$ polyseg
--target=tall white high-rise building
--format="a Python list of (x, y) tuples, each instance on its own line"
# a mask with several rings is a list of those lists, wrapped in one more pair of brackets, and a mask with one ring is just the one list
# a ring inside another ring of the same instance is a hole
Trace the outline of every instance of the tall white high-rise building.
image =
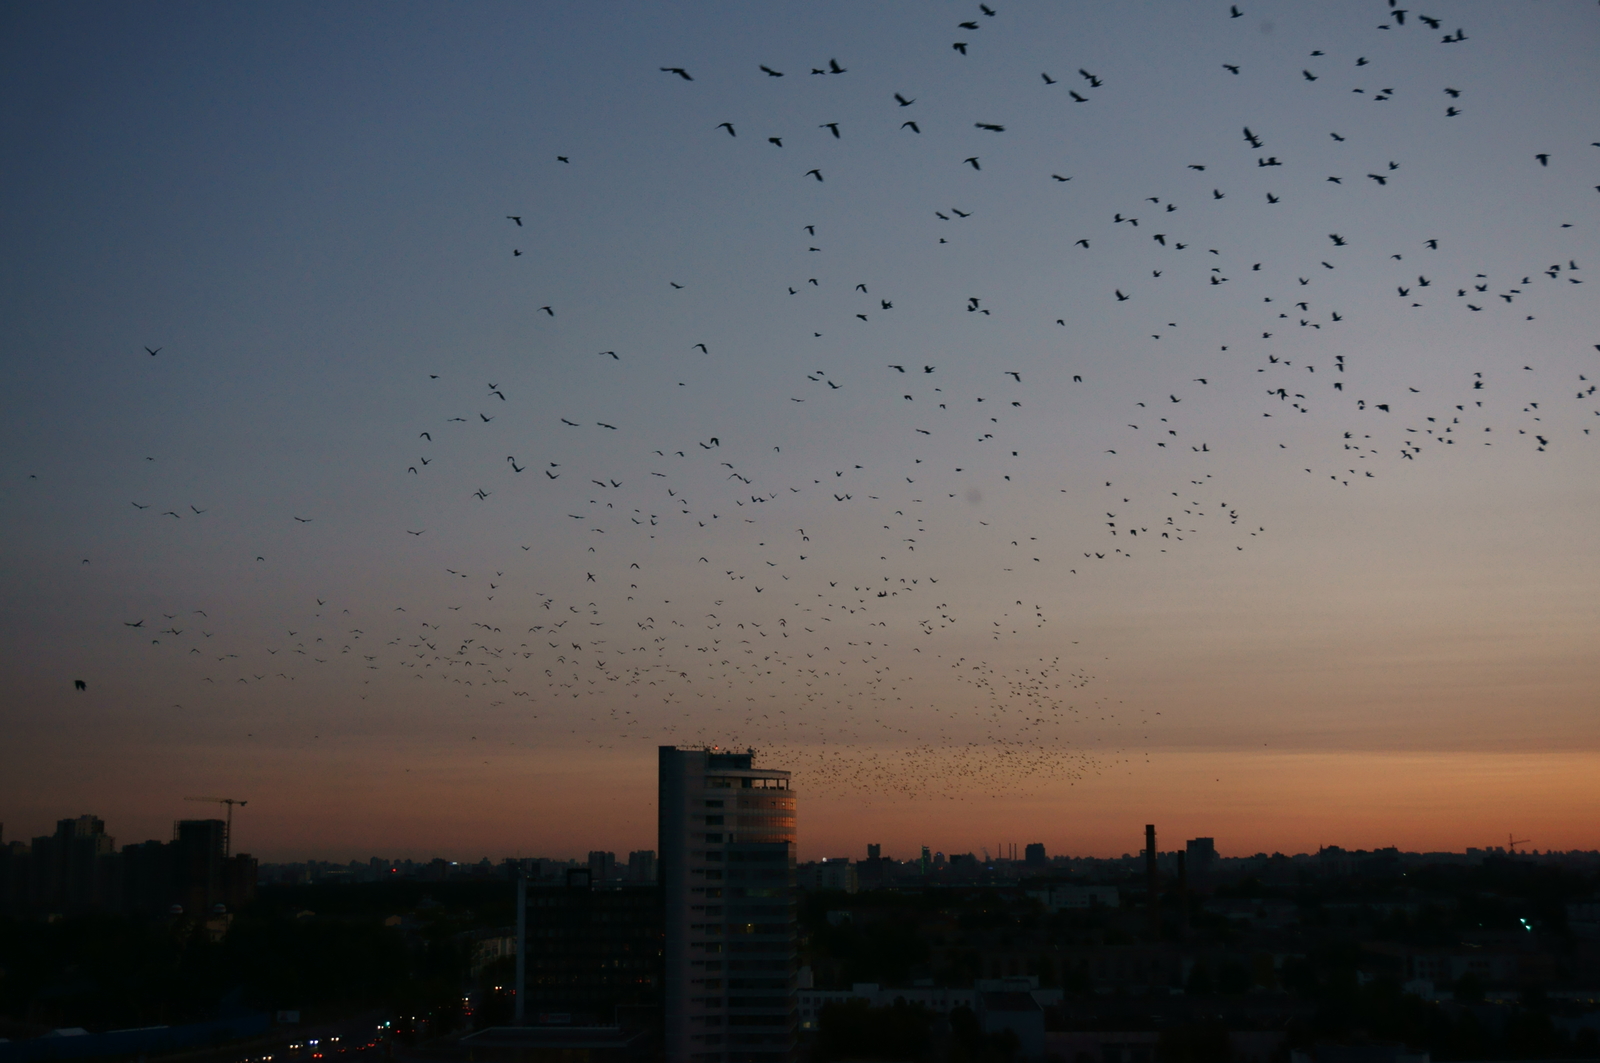
[(659, 870), (665, 910), (665, 1052), (668, 1063), (785, 1063), (793, 1057), (797, 1027), (795, 878), (796, 800), (787, 771), (753, 767), (754, 752), (732, 753), (715, 747), (691, 749), (659, 748)]

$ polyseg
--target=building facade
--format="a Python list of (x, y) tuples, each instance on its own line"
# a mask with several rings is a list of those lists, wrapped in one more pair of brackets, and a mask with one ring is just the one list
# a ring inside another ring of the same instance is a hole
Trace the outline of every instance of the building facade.
[(665, 917), (665, 1043), (667, 1063), (787, 1063), (794, 1054), (797, 1021), (795, 879), (796, 797), (787, 771), (754, 767), (754, 754), (664, 746), (659, 748), (659, 866)]
[(584, 1026), (637, 1025), (654, 1009), (661, 982), (661, 913), (657, 886), (605, 885), (594, 879), (587, 868), (568, 869), (565, 885), (532, 887), (526, 890), (525, 1019), (535, 1025), (563, 1024)]
[(255, 896), (257, 864), (248, 854), (229, 855), (225, 820), (186, 820), (175, 823), (172, 842), (151, 841), (123, 846), (119, 852), (100, 818), (88, 815), (59, 821), (55, 835), (35, 837), (30, 845), (11, 843), (0, 852), (0, 913), (15, 915), (72, 915), (93, 912), (117, 912), (146, 916), (180, 916), (205, 921), (218, 914), (217, 906), (232, 912), (249, 903)]

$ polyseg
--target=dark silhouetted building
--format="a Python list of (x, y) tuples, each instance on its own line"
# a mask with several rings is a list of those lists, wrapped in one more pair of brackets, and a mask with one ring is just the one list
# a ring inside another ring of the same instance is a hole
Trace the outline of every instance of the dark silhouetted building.
[(652, 850), (630, 851), (628, 861), (628, 881), (639, 884), (656, 884), (658, 875), (656, 852)]
[(611, 882), (616, 876), (616, 853), (604, 851), (589, 851), (587, 862), (591, 877), (595, 885)]
[[(127, 845), (118, 853), (102, 819), (86, 815), (58, 821), (55, 834), (34, 838), (31, 845), (11, 844), (0, 849), (0, 910), (19, 915), (77, 914), (91, 912), (118, 912), (148, 916), (182, 915), (203, 921), (243, 907), (255, 897), (257, 862), (247, 854), (230, 855), (225, 820), (183, 820), (174, 824), (172, 842), (150, 841)], [(225, 921), (211, 930), (225, 929)]]
[(83, 815), (73, 819), (59, 820), (54, 835), (33, 838), (30, 855), (29, 893), (30, 906), (38, 911), (72, 913), (107, 909), (115, 906), (115, 839), (106, 834), (104, 821), (92, 815)]
[(888, 865), (892, 862), (881, 855), (881, 844), (869, 843), (867, 847), (867, 859), (858, 862), (856, 869), (858, 882), (861, 888), (870, 889), (880, 888), (884, 884)]
[(1216, 864), (1217, 856), (1213, 838), (1204, 837), (1187, 840), (1185, 849), (1186, 867), (1190, 887), (1203, 889), (1207, 886), (1212, 872)]
[(175, 823), (171, 857), (173, 873), (173, 904), (181, 905), (185, 914), (201, 918), (220, 906), (234, 912), (254, 898), (256, 879), (256, 862), (247, 854), (229, 856), (228, 824), (220, 819), (180, 820)]
[(526, 1020), (536, 1025), (563, 1024), (602, 1026), (623, 1023), (624, 1017), (656, 1013), (661, 985), (662, 931), (659, 889), (652, 885), (602, 886), (585, 867), (568, 869), (565, 885), (532, 887), (527, 890)]
[(659, 751), (659, 854), (665, 918), (665, 1056), (669, 1063), (787, 1063), (794, 1054), (797, 1023), (795, 881), (796, 801), (789, 772), (753, 767), (753, 754), (662, 746)]
[(1025, 846), (1025, 864), (1029, 869), (1042, 870), (1048, 867), (1048, 860), (1045, 847), (1042, 843), (1030, 843)]

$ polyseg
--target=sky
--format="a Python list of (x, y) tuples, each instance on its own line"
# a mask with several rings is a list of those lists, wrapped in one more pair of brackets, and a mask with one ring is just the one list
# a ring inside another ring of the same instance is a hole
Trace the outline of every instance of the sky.
[(1341, 846), (1456, 850), (1526, 837), (1534, 848), (1595, 848), (1600, 796), (1600, 557), (1600, 306), (1600, 8), (1588, 3), (1384, 3), (923, 3), (871, 4), (7, 4), (0, 8), (0, 463), (0, 691), (0, 819), (12, 840), (93, 811), (123, 843), (166, 836), (174, 819), (212, 814), (196, 797), (240, 797), (235, 845), (264, 859), (564, 855), (654, 847), (654, 746), (720, 744), (797, 772), (803, 858), (1028, 843), (1090, 856), (1137, 851), (1147, 821), (1167, 840), (1206, 834), (1228, 855)]

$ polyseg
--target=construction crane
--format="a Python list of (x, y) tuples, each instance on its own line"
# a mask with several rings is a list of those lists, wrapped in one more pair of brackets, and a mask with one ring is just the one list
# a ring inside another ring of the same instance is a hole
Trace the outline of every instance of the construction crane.
[(224, 841), (224, 857), (231, 855), (231, 824), (233, 809), (235, 805), (242, 807), (248, 804), (247, 800), (213, 797), (184, 797), (185, 801), (226, 804), (228, 808)]
[(1516, 846), (1522, 844), (1527, 844), (1531, 839), (1515, 839), (1513, 834), (1508, 832), (1508, 851), (1514, 854), (1516, 851)]

